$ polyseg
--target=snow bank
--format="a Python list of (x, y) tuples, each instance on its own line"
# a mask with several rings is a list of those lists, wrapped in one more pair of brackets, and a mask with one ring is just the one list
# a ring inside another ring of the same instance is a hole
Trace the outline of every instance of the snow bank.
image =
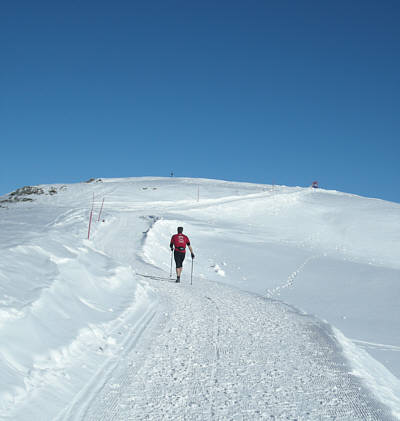
[[(0, 263), (1, 294), (0, 299), (0, 380), (0, 417), (22, 420), (43, 419), (43, 414), (48, 414), (48, 419), (66, 405), (93, 375), (99, 366), (120, 352), (125, 340), (124, 322), (133, 323), (142, 316), (155, 301), (150, 288), (136, 279), (134, 270), (128, 265), (121, 264), (95, 248), (92, 242), (82, 239), (87, 216), (79, 210), (67, 211), (35, 204), (18, 213), (4, 210), (2, 223), (25, 228), (2, 232), (1, 251), (3, 258)], [(35, 221), (30, 227), (25, 221)]]
[(356, 346), (353, 342), (344, 336), (339, 330), (334, 328), (333, 330), (338, 341), (342, 345), (344, 354), (353, 367), (353, 374), (362, 379), (369, 389), (386, 405), (392, 409), (393, 415), (400, 419), (400, 381), (394, 376), (380, 363), (374, 359), (365, 351)]

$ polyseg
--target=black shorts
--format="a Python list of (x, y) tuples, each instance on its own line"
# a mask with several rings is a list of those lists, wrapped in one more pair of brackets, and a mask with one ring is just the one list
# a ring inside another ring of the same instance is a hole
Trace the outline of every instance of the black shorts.
[(182, 265), (185, 258), (185, 254), (184, 252), (180, 252), (175, 250), (174, 253), (174, 259), (176, 264), (176, 268), (182, 268)]

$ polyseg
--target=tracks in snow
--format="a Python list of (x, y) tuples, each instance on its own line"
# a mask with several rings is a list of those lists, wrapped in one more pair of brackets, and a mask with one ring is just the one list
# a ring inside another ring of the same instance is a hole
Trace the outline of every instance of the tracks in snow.
[(126, 336), (120, 347), (120, 352), (112, 358), (106, 359), (104, 363), (97, 371), (83, 389), (79, 391), (73, 400), (61, 413), (57, 415), (54, 421), (85, 420), (88, 409), (92, 407), (97, 398), (102, 392), (104, 388), (110, 385), (109, 381), (117, 370), (125, 363), (127, 356), (131, 354), (153, 320), (157, 314), (155, 305), (150, 305), (143, 313), (137, 321), (131, 322), (129, 317), (125, 320), (127, 331)]
[(217, 420), (344, 420), (380, 421), (393, 419), (387, 410), (376, 401), (350, 373), (327, 327), (312, 318), (300, 315), (282, 304), (216, 284), (204, 281), (191, 287), (187, 284), (177, 285), (155, 281), (151, 284), (159, 291), (161, 299), (157, 320), (143, 336), (143, 341), (131, 351), (109, 377), (107, 383), (85, 411), (85, 421), (132, 420), (188, 420), (192, 421)]
[(281, 291), (285, 289), (293, 286), (295, 279), (304, 269), (307, 264), (311, 261), (321, 256), (317, 255), (314, 255), (309, 257), (298, 267), (298, 268), (289, 275), (286, 281), (276, 287), (269, 289), (266, 291), (266, 295), (268, 298), (272, 298), (281, 294)]

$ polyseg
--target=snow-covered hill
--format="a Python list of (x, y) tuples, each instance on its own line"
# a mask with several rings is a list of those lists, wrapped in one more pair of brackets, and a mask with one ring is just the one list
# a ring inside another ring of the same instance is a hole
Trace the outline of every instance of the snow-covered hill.
[[(37, 186), (0, 199), (0, 338), (0, 418), (13, 420), (132, 419), (280, 419), (287, 416), (302, 419), (390, 419), (400, 414), (400, 205), (333, 191), (208, 180), (147, 177), (97, 180), (71, 185)], [(166, 282), (170, 272), (169, 238), (181, 224), (195, 251), (193, 286), (190, 283), (191, 259), (185, 261), (182, 285)], [(94, 209), (90, 240), (87, 239), (89, 216), (94, 197)], [(149, 401), (162, 395), (165, 399), (150, 408)], [(171, 344), (182, 359), (174, 360)], [(167, 389), (179, 395), (169, 396)]]

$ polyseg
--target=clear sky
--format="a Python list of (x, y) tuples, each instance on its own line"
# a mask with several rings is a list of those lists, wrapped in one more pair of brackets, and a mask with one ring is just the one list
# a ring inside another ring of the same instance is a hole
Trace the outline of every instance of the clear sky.
[(400, 164), (400, 0), (342, 0), (336, 1), (268, 0), (136, 1), (132, 0), (94, 1), (14, 0), (2, 2), (0, 17), (0, 137), (1, 146), (0, 195), (25, 185), (78, 182), (92, 177), (169, 176), (171, 171), (181, 176), (306, 186), (317, 179), (322, 187), (400, 202)]

